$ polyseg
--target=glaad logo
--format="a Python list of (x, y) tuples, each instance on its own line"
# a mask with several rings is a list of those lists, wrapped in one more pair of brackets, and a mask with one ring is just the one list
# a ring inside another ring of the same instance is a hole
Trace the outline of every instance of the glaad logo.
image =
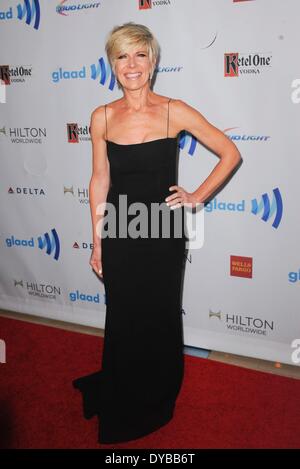
[[(40, 235), (38, 238), (38, 247), (43, 250), (46, 245), (46, 252), (49, 256), (54, 250), (54, 259), (58, 261), (60, 250), (60, 244), (58, 236), (56, 230), (52, 228), (51, 233), (51, 240), (48, 233), (44, 233), (43, 238)], [(35, 242), (33, 236), (29, 239), (17, 239), (13, 234), (10, 238), (6, 238), (6, 246), (9, 247), (15, 246), (22, 247), (28, 247), (32, 248), (35, 247)]]
[(0, 339), (0, 363), (6, 363), (6, 344), (4, 340)]
[(291, 347), (296, 349), (292, 352), (291, 356), (291, 359), (294, 364), (300, 364), (300, 339), (294, 339), (292, 343), (291, 342)]
[(288, 279), (290, 283), (295, 283), (299, 281), (300, 281), (300, 267), (298, 271), (299, 272), (293, 271), (289, 272), (288, 275)]
[[(251, 201), (252, 205), (251, 213), (256, 215), (263, 211), (261, 218), (264, 221), (269, 221), (274, 214), (275, 214), (274, 220), (272, 224), (273, 228), (278, 228), (282, 218), (283, 210), (283, 204), (281, 195), (279, 189), (275, 188), (273, 191), (273, 199), (271, 205), (269, 197), (266, 193), (262, 195), (260, 203), (258, 203), (256, 198)], [(244, 199), (239, 202), (229, 202), (219, 201), (216, 197), (210, 201), (205, 203), (205, 212), (212, 212), (216, 210), (224, 211), (237, 212), (245, 212), (245, 206), (246, 202)]]
[[(100, 296), (98, 292), (96, 295), (94, 295), (82, 293), (80, 293), (77, 289), (76, 292), (70, 292), (69, 295), (70, 301), (74, 302), (80, 300), (80, 301), (84, 301), (96, 303), (100, 303)], [(104, 297), (105, 299), (105, 295), (103, 295)]]
[[(111, 69), (109, 63), (106, 63), (102, 57), (101, 57), (96, 64), (90, 64), (90, 78), (96, 81), (99, 77), (99, 83), (104, 86), (108, 81), (110, 76), (110, 78), (108, 87), (111, 92), (114, 88), (116, 83), (116, 78)], [(77, 70), (65, 70), (61, 67), (56, 71), (52, 72), (52, 82), (57, 83), (62, 80), (79, 79), (87, 79), (87, 70), (85, 64), (81, 69)]]
[(56, 12), (64, 16), (69, 16), (64, 12), (67, 11), (73, 11), (71, 12), (89, 9), (96, 8), (100, 5), (100, 2), (96, 3), (89, 3), (85, 4), (81, 3), (77, 5), (76, 4), (70, 5), (62, 5), (68, 0), (61, 0), (60, 4), (56, 7)]
[(275, 188), (273, 191), (273, 195), (272, 204), (270, 204), (270, 200), (267, 193), (262, 194), (260, 203), (258, 203), (256, 199), (252, 199), (252, 213), (256, 215), (263, 211), (261, 219), (266, 222), (275, 214), (274, 220), (272, 224), (273, 228), (278, 228), (282, 218), (283, 209), (283, 205), (281, 195), (279, 189)]
[(109, 87), (110, 90), (113, 90), (116, 82), (116, 78), (108, 62), (106, 63), (102, 57), (98, 60), (98, 64), (92, 64), (91, 67), (91, 78), (95, 80), (99, 77), (100, 77), (99, 83), (104, 86), (107, 80), (108, 80), (108, 76), (110, 76), (110, 80)]
[(39, 28), (40, 20), (40, 9), (39, 0), (24, 0), (23, 7), (20, 3), (17, 7), (17, 15), (18, 19), (23, 20), (26, 14), (26, 24), (30, 25), (34, 21), (33, 25), (34, 29), (38, 29)]
[(293, 80), (291, 87), (295, 89), (293, 90), (291, 95), (291, 99), (294, 104), (299, 104), (300, 102), (300, 79), (297, 79)]
[(54, 260), (58, 260), (60, 252), (60, 244), (59, 239), (57, 233), (55, 229), (51, 229), (51, 240), (48, 232), (44, 233), (43, 238), (40, 235), (38, 238), (38, 246), (42, 251), (46, 246), (46, 252), (48, 255), (52, 255), (52, 251), (54, 251)]
[(179, 141), (179, 147), (180, 149), (184, 149), (186, 146), (188, 149), (188, 154), (192, 156), (194, 155), (196, 149), (197, 143), (197, 139), (190, 134), (189, 134), (185, 131), (184, 130), (181, 134)]

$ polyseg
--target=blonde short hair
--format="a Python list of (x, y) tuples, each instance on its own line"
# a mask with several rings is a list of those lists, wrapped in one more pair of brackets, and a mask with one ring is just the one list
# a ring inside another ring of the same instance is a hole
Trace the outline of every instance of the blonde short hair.
[[(115, 26), (109, 33), (105, 47), (105, 50), (111, 67), (114, 74), (115, 74), (115, 60), (118, 54), (122, 53), (138, 46), (146, 46), (148, 50), (149, 58), (152, 63), (156, 64), (160, 52), (160, 48), (158, 42), (148, 27), (144, 25), (131, 22), (127, 22), (120, 26)], [(155, 68), (155, 64), (152, 69), (152, 74)]]

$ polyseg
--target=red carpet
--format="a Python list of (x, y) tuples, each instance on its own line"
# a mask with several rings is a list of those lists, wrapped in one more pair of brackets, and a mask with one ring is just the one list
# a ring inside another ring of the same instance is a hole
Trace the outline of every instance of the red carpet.
[(6, 364), (0, 364), (0, 447), (8, 448), (179, 448), (300, 448), (300, 381), (185, 355), (185, 377), (173, 420), (164, 427), (146, 437), (125, 444), (101, 445), (97, 444), (97, 419), (83, 420), (80, 393), (73, 389), (71, 382), (75, 378), (92, 372), (100, 368), (103, 339), (96, 337), (0, 317), (0, 339), (6, 340)]

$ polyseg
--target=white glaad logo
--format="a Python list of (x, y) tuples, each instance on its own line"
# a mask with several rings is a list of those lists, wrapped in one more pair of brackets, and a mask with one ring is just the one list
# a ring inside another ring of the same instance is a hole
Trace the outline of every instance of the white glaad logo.
[(291, 356), (291, 359), (294, 364), (300, 364), (300, 338), (296, 339), (295, 338), (291, 344), (291, 347), (296, 349), (292, 352)]
[(0, 363), (6, 363), (6, 345), (4, 340), (0, 339)]
[(0, 102), (1, 104), (5, 104), (6, 102), (6, 86), (3, 80), (1, 78), (0, 80)]

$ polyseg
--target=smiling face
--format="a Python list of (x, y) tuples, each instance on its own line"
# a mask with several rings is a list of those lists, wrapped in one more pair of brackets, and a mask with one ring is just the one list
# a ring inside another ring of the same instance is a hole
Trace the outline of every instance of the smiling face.
[(121, 52), (115, 56), (115, 73), (119, 82), (123, 88), (133, 89), (137, 89), (149, 82), (149, 75), (152, 75), (155, 64), (151, 62), (147, 46), (138, 46), (129, 50)]

